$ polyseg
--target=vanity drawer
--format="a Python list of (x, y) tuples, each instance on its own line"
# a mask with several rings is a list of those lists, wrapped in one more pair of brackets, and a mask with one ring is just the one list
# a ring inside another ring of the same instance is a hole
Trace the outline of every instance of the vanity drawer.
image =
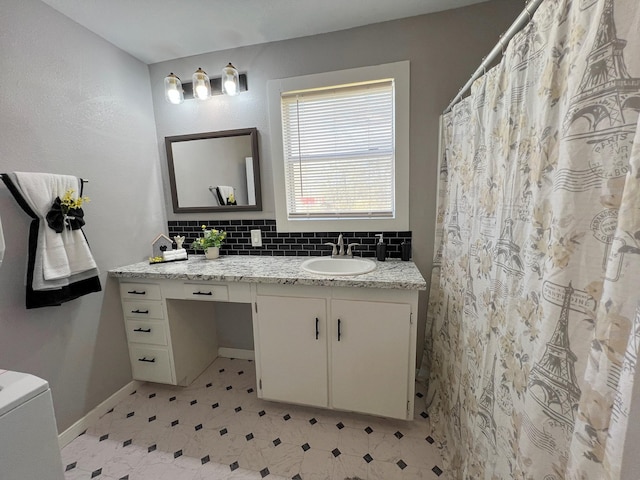
[(167, 339), (166, 330), (164, 324), (160, 322), (147, 321), (127, 320), (126, 323), (128, 341), (131, 343), (142, 343), (160, 345), (167, 345)]
[(155, 284), (137, 283), (121, 283), (120, 286), (121, 297), (124, 299), (142, 299), (161, 300), (161, 294), (160, 285)]
[(161, 302), (150, 302), (122, 301), (124, 316), (128, 318), (153, 319), (163, 319), (164, 316)]
[(209, 301), (228, 301), (229, 297), (228, 286), (224, 285), (198, 284), (193, 284), (185, 283), (183, 289), (185, 299), (189, 299)]
[(129, 345), (131, 359), (133, 379), (139, 380), (171, 384), (173, 383), (168, 350), (165, 348), (146, 346)]

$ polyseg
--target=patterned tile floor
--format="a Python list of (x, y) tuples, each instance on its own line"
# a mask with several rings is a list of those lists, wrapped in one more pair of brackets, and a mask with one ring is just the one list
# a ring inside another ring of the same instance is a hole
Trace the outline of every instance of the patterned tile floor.
[(352, 478), (366, 480), (403, 480), (436, 479), (442, 475), (440, 454), (430, 433), (429, 419), (424, 411), (423, 392), (417, 385), (416, 418), (411, 422), (263, 401), (256, 397), (254, 363), (246, 360), (219, 358), (189, 387), (177, 387), (148, 383), (144, 384), (63, 449), (62, 454), (66, 480), (92, 479), (105, 480), (193, 480), (270, 479), (316, 480)]

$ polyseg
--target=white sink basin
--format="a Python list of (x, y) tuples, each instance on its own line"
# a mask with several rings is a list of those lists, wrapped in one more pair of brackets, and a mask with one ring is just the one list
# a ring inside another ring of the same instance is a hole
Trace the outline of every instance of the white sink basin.
[(335, 258), (319, 257), (307, 260), (301, 264), (301, 268), (307, 272), (315, 274), (328, 275), (358, 275), (370, 272), (376, 268), (376, 264), (371, 260), (360, 258)]

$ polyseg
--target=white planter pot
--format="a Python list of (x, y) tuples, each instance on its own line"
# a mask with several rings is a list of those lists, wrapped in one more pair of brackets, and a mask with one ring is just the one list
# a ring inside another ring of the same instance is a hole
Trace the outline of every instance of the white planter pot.
[(215, 259), (219, 257), (219, 247), (208, 247), (205, 251), (205, 257), (208, 259)]

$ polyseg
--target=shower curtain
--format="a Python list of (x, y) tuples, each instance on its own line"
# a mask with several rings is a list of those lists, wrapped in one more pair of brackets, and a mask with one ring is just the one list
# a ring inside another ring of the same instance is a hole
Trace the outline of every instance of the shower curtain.
[(640, 132), (638, 122), (640, 107), (640, 9), (636, 0), (545, 0), (525, 28), (512, 39), (499, 64), (474, 83), (471, 94), (443, 116), (437, 235), (423, 370), (428, 376), (428, 405), (436, 439), (443, 443), (448, 476), (457, 479), (618, 479), (629, 411), (640, 343)]

